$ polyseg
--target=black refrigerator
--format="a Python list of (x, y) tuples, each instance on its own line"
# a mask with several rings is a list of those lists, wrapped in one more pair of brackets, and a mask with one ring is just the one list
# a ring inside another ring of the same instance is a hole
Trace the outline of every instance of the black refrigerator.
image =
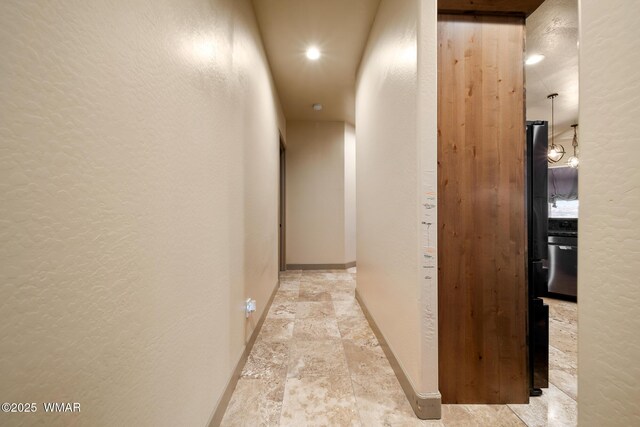
[(526, 204), (527, 208), (528, 252), (527, 272), (528, 284), (528, 330), (530, 385), (530, 396), (537, 396), (542, 394), (542, 388), (548, 388), (549, 342), (549, 308), (540, 297), (547, 295), (548, 271), (547, 267), (548, 251), (548, 171), (547, 157), (548, 145), (548, 125), (546, 121), (527, 121), (526, 126), (527, 147), (526, 166)]

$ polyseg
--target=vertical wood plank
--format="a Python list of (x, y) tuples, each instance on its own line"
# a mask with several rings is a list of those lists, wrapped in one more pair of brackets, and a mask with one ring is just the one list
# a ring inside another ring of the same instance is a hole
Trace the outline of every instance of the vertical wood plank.
[(528, 401), (526, 322), (527, 296), (525, 269), (526, 263), (525, 191), (524, 74), (523, 64), (524, 22), (523, 18), (478, 16), (440, 15), (438, 27), (438, 95), (439, 255), (439, 331), (440, 387), (444, 403), (523, 403)]

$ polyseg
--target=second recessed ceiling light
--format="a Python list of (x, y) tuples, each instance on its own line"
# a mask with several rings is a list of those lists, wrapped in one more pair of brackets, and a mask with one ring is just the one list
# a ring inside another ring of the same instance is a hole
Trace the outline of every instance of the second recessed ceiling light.
[(306, 55), (308, 59), (312, 60), (316, 60), (320, 58), (321, 54), (318, 48), (316, 47), (309, 47), (306, 52)]

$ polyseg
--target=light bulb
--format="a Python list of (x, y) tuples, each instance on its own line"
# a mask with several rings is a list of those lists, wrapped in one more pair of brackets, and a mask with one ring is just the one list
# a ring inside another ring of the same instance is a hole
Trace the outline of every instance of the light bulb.
[(308, 59), (312, 60), (316, 60), (320, 58), (321, 54), (318, 48), (316, 47), (309, 47), (306, 52), (306, 55)]
[(554, 145), (548, 150), (548, 157), (553, 163), (557, 162), (562, 158), (564, 154), (564, 150), (560, 148), (562, 146)]
[(573, 168), (578, 168), (579, 164), (579, 158), (575, 156), (571, 156), (568, 160), (567, 162), (568, 166), (572, 167)]

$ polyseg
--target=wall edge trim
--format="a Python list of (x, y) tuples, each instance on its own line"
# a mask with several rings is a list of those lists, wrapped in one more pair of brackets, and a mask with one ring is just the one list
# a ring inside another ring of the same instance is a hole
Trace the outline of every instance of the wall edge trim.
[(287, 264), (286, 266), (287, 270), (325, 270), (344, 269), (351, 268), (356, 266), (356, 261), (346, 262), (348, 263), (338, 264)]
[(280, 286), (280, 280), (278, 280), (261, 316), (249, 339), (241, 356), (237, 363), (217, 404), (211, 417), (210, 422), (206, 425), (209, 427), (218, 427), (220, 425), (237, 384), (248, 357), (259, 334), (277, 292)]
[(366, 319), (379, 342), (381, 347), (385, 354), (414, 412), (419, 419), (441, 419), (441, 395), (439, 392), (425, 393), (419, 393), (414, 388), (388, 343), (365, 304), (363, 299), (357, 288), (355, 292), (356, 299), (361, 307)]

